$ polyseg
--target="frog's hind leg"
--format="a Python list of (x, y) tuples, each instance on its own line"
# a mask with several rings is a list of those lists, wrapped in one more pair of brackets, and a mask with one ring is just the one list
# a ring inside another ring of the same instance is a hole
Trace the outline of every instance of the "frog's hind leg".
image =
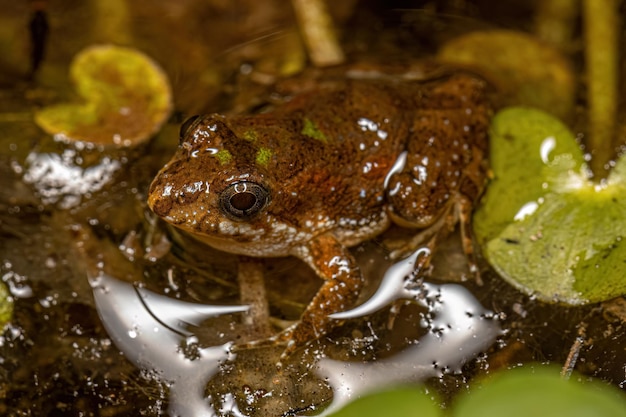
[[(455, 210), (455, 204), (451, 201), (440, 216), (431, 224), (424, 228), (407, 240), (398, 240), (386, 241), (385, 245), (390, 251), (389, 257), (393, 260), (403, 258), (413, 252), (420, 247), (424, 247), (428, 248), (431, 254), (434, 252), (439, 242), (449, 235), (453, 230), (459, 218), (460, 210)], [(416, 264), (416, 269), (426, 271), (430, 264), (431, 256), (422, 256), (418, 264)]]
[(455, 205), (456, 215), (460, 224), (460, 229), (463, 249), (467, 260), (470, 273), (474, 275), (476, 284), (483, 285), (474, 249), (474, 242), (471, 223), (473, 210), (475, 202), (480, 198), (484, 190), (489, 173), (484, 150), (473, 146), (472, 151), (473, 156), (472, 161), (464, 170), (463, 175)]
[[(430, 200), (417, 205), (418, 209), (407, 214), (407, 204), (400, 205), (400, 210), (393, 206), (394, 211), (390, 211), (390, 216), (396, 224), (406, 227), (423, 228), (408, 241), (396, 241), (386, 242), (386, 246), (390, 251), (390, 258), (396, 259), (406, 256), (421, 246), (426, 246), (432, 253), (440, 242), (453, 232), (458, 222), (460, 230), (462, 247), (466, 257), (470, 273), (474, 276), (477, 283), (481, 286), (482, 282), (476, 260), (472, 235), (471, 220), (474, 203), (483, 191), (486, 175), (482, 149), (474, 148), (471, 161), (460, 174), (459, 184), (455, 187), (445, 187), (448, 192), (445, 202), (439, 204)], [(429, 266), (430, 257), (422, 257), (421, 263), (415, 266), (424, 270)], [(439, 213), (438, 217), (433, 218), (432, 213)], [(432, 194), (430, 198), (436, 197), (436, 193)]]
[(478, 267), (476, 262), (471, 227), (471, 218), (473, 202), (462, 196), (458, 196), (457, 198), (453, 198), (443, 214), (432, 224), (419, 232), (407, 240), (395, 240), (385, 242), (385, 246), (390, 250), (390, 258), (395, 260), (407, 256), (421, 246), (429, 249), (431, 256), (421, 257), (415, 268), (424, 271), (428, 271), (432, 255), (441, 241), (443, 240), (453, 232), (457, 223), (459, 224), (462, 248), (466, 256), (469, 271), (475, 278), (478, 285), (482, 284)]

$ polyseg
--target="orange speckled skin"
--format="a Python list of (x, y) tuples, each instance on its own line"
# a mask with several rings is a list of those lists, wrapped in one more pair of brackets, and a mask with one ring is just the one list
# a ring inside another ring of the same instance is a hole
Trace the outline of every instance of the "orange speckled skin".
[[(349, 78), (317, 83), (268, 113), (230, 116), (212, 115), (201, 117), (187, 130), (175, 155), (154, 180), (149, 191), (149, 205), (155, 213), (174, 225), (216, 248), (243, 255), (265, 257), (294, 255), (306, 261), (325, 282), (303, 314), (301, 321), (284, 333), (288, 352), (325, 333), (331, 325), (328, 315), (351, 307), (362, 285), (361, 272), (347, 248), (383, 232), (392, 221), (404, 226), (423, 228), (433, 224), (460, 199), (472, 202), (481, 194), (486, 172), (487, 128), (491, 112), (484, 81), (472, 75), (458, 71), (419, 81), (390, 77)], [(261, 211), (247, 219), (235, 219), (224, 214), (219, 202), (221, 193), (232, 184), (243, 181), (260, 184), (269, 194)], [(390, 170), (406, 150), (406, 160), (401, 169)]]

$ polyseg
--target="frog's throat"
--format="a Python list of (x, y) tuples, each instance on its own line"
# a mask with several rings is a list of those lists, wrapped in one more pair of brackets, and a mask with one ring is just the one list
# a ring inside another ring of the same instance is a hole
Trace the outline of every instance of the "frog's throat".
[(272, 244), (272, 242), (267, 242), (262, 239), (258, 240), (240, 241), (233, 237), (216, 235), (206, 235), (195, 233), (182, 229), (188, 235), (197, 241), (218, 250), (233, 254), (254, 257), (282, 257), (291, 255), (291, 249), (293, 245), (288, 245), (284, 243), (280, 244)]

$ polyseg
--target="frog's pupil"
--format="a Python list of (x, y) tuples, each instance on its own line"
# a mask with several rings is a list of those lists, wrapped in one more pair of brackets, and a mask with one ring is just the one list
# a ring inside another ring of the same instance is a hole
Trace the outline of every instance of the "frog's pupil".
[(230, 199), (230, 203), (234, 208), (238, 210), (245, 211), (251, 209), (256, 203), (257, 198), (253, 193), (247, 192), (242, 192), (233, 195)]
[(249, 220), (262, 211), (269, 201), (269, 193), (267, 189), (258, 183), (251, 181), (241, 181), (232, 184), (222, 191), (219, 200), (220, 208), (223, 214), (233, 220), (240, 221)]

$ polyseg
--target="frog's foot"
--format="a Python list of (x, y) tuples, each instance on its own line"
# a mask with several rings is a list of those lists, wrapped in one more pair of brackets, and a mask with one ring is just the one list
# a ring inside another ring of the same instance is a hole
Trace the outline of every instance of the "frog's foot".
[(316, 339), (312, 332), (301, 325), (301, 322), (299, 322), (271, 337), (259, 340), (244, 343), (233, 346), (232, 351), (234, 352), (251, 349), (272, 348), (278, 346), (286, 346), (280, 355), (279, 360), (276, 365), (279, 370), (283, 367), (283, 363), (293, 355), (299, 348)]
[(454, 210), (454, 204), (450, 203), (445, 211), (431, 224), (409, 239), (401, 239), (385, 241), (384, 246), (390, 251), (389, 255), (392, 260), (396, 260), (407, 256), (421, 246), (426, 246), (432, 252), (436, 247), (438, 242), (451, 233), (459, 219), (457, 210)]
[(327, 316), (322, 320), (317, 320), (311, 321), (309, 316), (303, 316), (302, 320), (274, 335), (268, 338), (237, 344), (233, 346), (232, 351), (234, 352), (253, 349), (273, 348), (277, 346), (285, 346), (283, 351), (280, 355), (279, 360), (276, 365), (280, 370), (284, 362), (288, 359), (300, 348), (321, 336), (329, 330), (331, 321)]
[(291, 340), (291, 336), (292, 330), (297, 324), (297, 323), (289, 327), (270, 337), (235, 344), (232, 348), (233, 352), (255, 349), (270, 348), (278, 346), (284, 346), (288, 345)]
[[(458, 222), (460, 226), (462, 248), (466, 256), (469, 271), (475, 278), (477, 284), (482, 286), (482, 280), (477, 265), (475, 256), (471, 231), (471, 225), (472, 201), (468, 198), (462, 195), (457, 195), (451, 202), (448, 207), (440, 217), (433, 223), (418, 233), (408, 240), (396, 240), (385, 242), (385, 246), (390, 252), (390, 258), (393, 260), (407, 256), (421, 246), (426, 246), (433, 254), (439, 242), (449, 235), (454, 229)], [(422, 258), (416, 267), (426, 271), (430, 265), (431, 256)]]

